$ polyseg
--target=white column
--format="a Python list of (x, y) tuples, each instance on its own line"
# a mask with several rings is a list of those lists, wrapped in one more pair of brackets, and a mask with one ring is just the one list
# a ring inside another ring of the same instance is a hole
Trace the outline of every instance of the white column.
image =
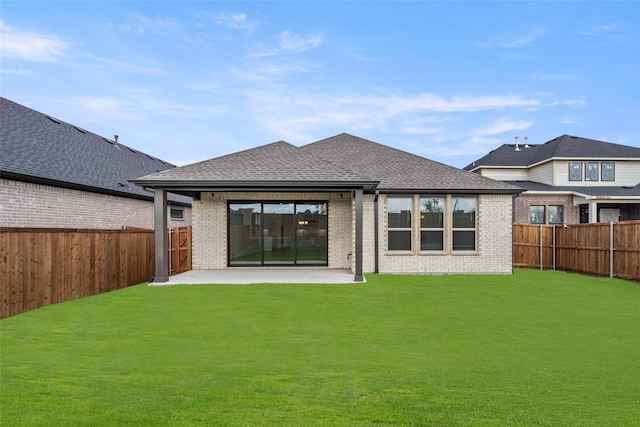
[(597, 216), (598, 210), (598, 203), (595, 201), (590, 201), (589, 204), (589, 223), (597, 223), (598, 221), (598, 214)]

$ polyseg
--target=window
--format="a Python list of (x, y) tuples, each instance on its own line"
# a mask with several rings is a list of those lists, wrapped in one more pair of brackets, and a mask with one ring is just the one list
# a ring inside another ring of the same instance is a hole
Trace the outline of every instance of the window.
[(544, 224), (545, 222), (545, 208), (544, 206), (536, 205), (532, 205), (534, 206), (530, 206), (530, 223), (533, 224)]
[(582, 181), (582, 163), (580, 162), (569, 162), (569, 181)]
[(601, 176), (602, 181), (615, 181), (615, 163), (613, 162), (602, 162), (601, 165)]
[(548, 223), (551, 224), (563, 224), (563, 206), (549, 206), (548, 209)]
[(598, 181), (598, 162), (588, 162), (586, 163), (585, 164), (585, 181)]
[(183, 219), (183, 209), (170, 208), (170, 218), (173, 219)]
[(453, 238), (453, 250), (476, 250), (476, 208), (477, 202), (476, 198), (453, 198), (452, 201), (453, 210), (452, 214)]
[(388, 212), (388, 250), (392, 251), (397, 250), (411, 250), (412, 230), (411, 224), (412, 224), (411, 216), (412, 208), (412, 197), (390, 197), (387, 202)]
[(444, 249), (444, 214), (445, 198), (420, 198), (420, 250), (438, 250), (440, 251)]

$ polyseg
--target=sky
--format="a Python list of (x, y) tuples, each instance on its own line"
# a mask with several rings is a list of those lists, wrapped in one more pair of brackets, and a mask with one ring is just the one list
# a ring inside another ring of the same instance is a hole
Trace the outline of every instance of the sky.
[(300, 146), (345, 132), (461, 168), (507, 142), (543, 143), (564, 134), (640, 147), (640, 2), (506, 2), (401, 2), (294, 2), (50, 1), (44, 2), (3, 0), (0, 9), (0, 93), (3, 97), (108, 138), (119, 135), (119, 142), (179, 166), (282, 140)]

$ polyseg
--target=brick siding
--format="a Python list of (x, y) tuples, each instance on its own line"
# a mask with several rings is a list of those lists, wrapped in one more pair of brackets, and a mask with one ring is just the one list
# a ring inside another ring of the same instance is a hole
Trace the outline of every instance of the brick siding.
[[(153, 229), (153, 202), (84, 191), (4, 179), (0, 179), (0, 225), (4, 227), (59, 228), (120, 229), (125, 226)], [(180, 220), (168, 220), (171, 227), (191, 225), (191, 208), (184, 207), (184, 218)]]
[(532, 195), (524, 194), (515, 198), (515, 208), (514, 223), (530, 223), (530, 206), (545, 206), (545, 222), (548, 222), (548, 206), (563, 206), (563, 220), (564, 224), (576, 224), (580, 222), (580, 211), (579, 206), (573, 206), (573, 196), (571, 195), (552, 194), (548, 195)]

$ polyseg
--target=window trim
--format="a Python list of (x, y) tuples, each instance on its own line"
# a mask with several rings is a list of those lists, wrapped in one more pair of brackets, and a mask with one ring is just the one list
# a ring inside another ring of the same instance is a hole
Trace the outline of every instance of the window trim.
[[(529, 223), (537, 225), (541, 224), (545, 224), (547, 212), (546, 205), (530, 205), (529, 208), (530, 212), (529, 213)], [(531, 209), (535, 207), (541, 207), (542, 211), (541, 222), (534, 222), (532, 217), (531, 210)]]
[[(414, 228), (413, 224), (415, 207), (414, 204), (414, 195), (396, 195), (392, 196), (388, 196), (386, 201), (387, 219), (387, 237), (386, 252), (401, 253), (413, 252), (414, 246), (413, 242), (414, 240)], [(411, 206), (409, 212), (410, 216), (409, 221), (410, 228), (401, 228), (391, 227), (389, 219), (390, 212), (389, 211), (389, 202), (394, 199), (402, 199), (409, 200)], [(392, 249), (389, 247), (390, 243), (390, 234), (394, 232), (407, 232), (408, 231), (410, 236), (408, 249)]]
[[(478, 252), (479, 230), (479, 220), (478, 216), (479, 204), (479, 197), (477, 196), (451, 195), (451, 204), (452, 206), (450, 211), (451, 219), (451, 253), (462, 252)], [(475, 201), (474, 212), (474, 228), (464, 227), (456, 227), (453, 219), (454, 211), (453, 207), (456, 199), (471, 199)], [(474, 233), (474, 249), (455, 249), (454, 236), (456, 232), (467, 232), (472, 230)]]
[[(599, 162), (595, 162), (591, 161), (593, 162), (585, 162), (584, 167), (584, 180), (588, 182), (595, 182), (599, 181)], [(589, 173), (590, 171), (595, 172), (595, 179), (593, 179), (589, 177)]]
[[(447, 197), (439, 197), (424, 195), (419, 195), (418, 199), (419, 201), (419, 225), (418, 229), (419, 235), (419, 251), (422, 252), (429, 253), (444, 252), (447, 248), (446, 242), (447, 228), (447, 218), (448, 214), (447, 203)], [(422, 200), (437, 200), (442, 201), (442, 206), (443, 210), (442, 215), (442, 227), (438, 228), (434, 227), (422, 227)], [(441, 240), (442, 249), (423, 249), (422, 232), (425, 231), (439, 231), (442, 233)]]
[[(555, 225), (559, 225), (564, 224), (564, 206), (562, 205), (549, 205), (547, 211), (547, 217), (546, 215), (547, 223), (550, 224)], [(559, 208), (560, 212), (560, 221), (552, 221), (551, 218), (552, 212), (551, 214), (552, 209), (550, 208)]]
[[(172, 220), (184, 220), (184, 208), (175, 208), (170, 206), (169, 209), (169, 218)], [(178, 216), (174, 216), (174, 212), (178, 212), (181, 214)]]
[[(568, 181), (576, 182), (580, 181), (583, 181), (583, 166), (582, 162), (568, 162)], [(572, 176), (572, 166), (575, 165), (579, 165), (580, 177), (579, 179), (573, 179)]]
[[(615, 182), (615, 178), (616, 162), (612, 161), (608, 161), (604, 162), (601, 162), (600, 166), (601, 180), (601, 181), (606, 182)], [(610, 165), (608, 164), (612, 165), (612, 179), (605, 179), (604, 169), (605, 165)]]

